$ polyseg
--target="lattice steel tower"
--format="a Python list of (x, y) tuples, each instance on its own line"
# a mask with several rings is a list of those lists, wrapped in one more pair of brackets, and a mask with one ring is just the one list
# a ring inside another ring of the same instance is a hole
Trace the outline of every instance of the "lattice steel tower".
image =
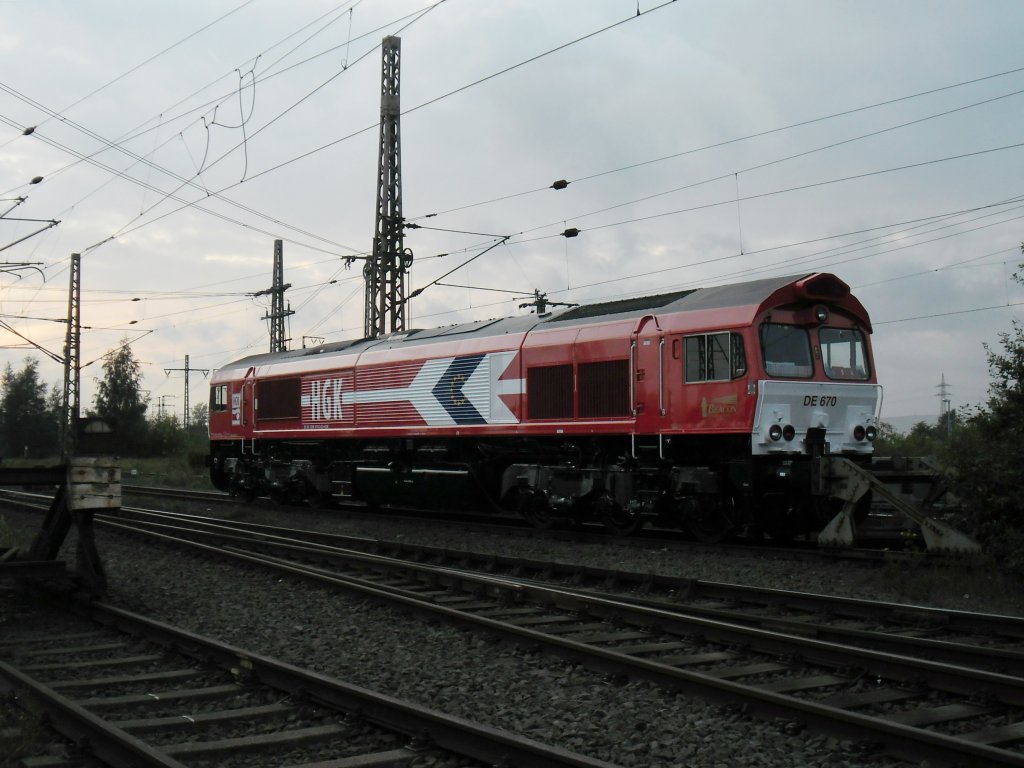
[(189, 355), (185, 354), (185, 363), (183, 368), (164, 368), (165, 375), (169, 376), (171, 372), (184, 371), (184, 409), (182, 423), (184, 428), (188, 429), (190, 425), (191, 419), (189, 389), (189, 376), (190, 372), (201, 372), (205, 377), (210, 373), (209, 369), (199, 369), (190, 367), (190, 362)]
[(412, 262), (412, 253), (404, 248), (401, 191), (400, 130), (400, 37), (389, 36), (382, 40), (382, 81), (376, 221), (372, 252), (364, 267), (365, 293), (364, 335), (368, 338), (375, 338), (388, 332), (405, 330), (406, 315), (405, 275)]
[(291, 340), (286, 335), (285, 319), (294, 314), (289, 305), (286, 310), (284, 304), (284, 292), (291, 287), (291, 283), (284, 283), (283, 272), (283, 241), (277, 238), (274, 242), (273, 271), (273, 284), (271, 288), (256, 292), (253, 296), (271, 295), (271, 310), (262, 318), (269, 321), (270, 345), (269, 352), (274, 353), (287, 351), (287, 342)]
[(76, 431), (77, 421), (80, 415), (80, 329), (81, 255), (74, 252), (71, 257), (66, 337), (64, 349), (64, 374), (62, 408), (62, 454), (65, 459), (75, 453)]

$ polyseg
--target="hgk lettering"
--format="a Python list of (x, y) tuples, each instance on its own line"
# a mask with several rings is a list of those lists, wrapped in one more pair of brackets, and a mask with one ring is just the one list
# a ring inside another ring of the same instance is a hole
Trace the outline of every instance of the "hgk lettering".
[(309, 404), (310, 410), (308, 419), (312, 421), (331, 420), (343, 420), (343, 378), (336, 379), (314, 380), (310, 382)]

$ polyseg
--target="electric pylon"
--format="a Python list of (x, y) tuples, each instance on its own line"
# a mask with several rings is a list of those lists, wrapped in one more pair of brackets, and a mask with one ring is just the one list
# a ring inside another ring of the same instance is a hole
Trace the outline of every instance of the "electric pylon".
[(80, 412), (80, 342), (81, 332), (80, 303), (81, 281), (81, 255), (74, 252), (71, 256), (66, 337), (64, 349), (64, 380), (63, 384), (61, 449), (64, 460), (75, 453), (76, 427)]
[(190, 424), (190, 420), (189, 377), (190, 372), (199, 372), (203, 373), (204, 377), (209, 373), (209, 369), (202, 369), (190, 368), (189, 354), (185, 354), (185, 363), (183, 368), (164, 368), (165, 375), (169, 375), (171, 372), (184, 371), (184, 410), (182, 422), (184, 428), (187, 429)]
[(388, 332), (405, 330), (406, 314), (405, 275), (413, 260), (412, 253), (404, 248), (401, 190), (400, 115), (400, 37), (388, 36), (382, 42), (382, 67), (381, 108), (375, 232), (371, 255), (364, 267), (365, 295), (364, 334), (365, 338), (375, 338)]
[(294, 314), (293, 310), (284, 307), (284, 293), (292, 285), (283, 281), (283, 241), (279, 239), (274, 241), (273, 284), (270, 288), (251, 294), (255, 297), (271, 294), (271, 310), (261, 319), (270, 320), (270, 352), (274, 353), (287, 351), (287, 342), (291, 340), (286, 335), (284, 320), (289, 316)]

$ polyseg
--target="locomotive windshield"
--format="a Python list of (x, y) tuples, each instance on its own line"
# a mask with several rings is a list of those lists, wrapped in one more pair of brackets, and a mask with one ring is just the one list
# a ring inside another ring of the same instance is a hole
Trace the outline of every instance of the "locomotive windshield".
[(844, 380), (867, 380), (870, 374), (864, 337), (861, 331), (854, 329), (832, 328), (820, 328), (819, 337), (825, 374), (830, 378)]
[(805, 327), (773, 323), (765, 323), (761, 328), (761, 340), (766, 374), (770, 376), (797, 378), (810, 378), (814, 373), (809, 335)]

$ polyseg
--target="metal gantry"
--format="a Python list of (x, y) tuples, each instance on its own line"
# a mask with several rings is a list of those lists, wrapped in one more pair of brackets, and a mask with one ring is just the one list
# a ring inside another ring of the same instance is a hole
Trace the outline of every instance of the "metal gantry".
[(412, 253), (404, 248), (401, 186), (400, 117), (400, 37), (388, 36), (382, 42), (381, 107), (376, 219), (372, 252), (364, 267), (365, 295), (364, 334), (366, 338), (376, 338), (388, 332), (406, 330), (406, 306), (405, 275), (412, 262)]

